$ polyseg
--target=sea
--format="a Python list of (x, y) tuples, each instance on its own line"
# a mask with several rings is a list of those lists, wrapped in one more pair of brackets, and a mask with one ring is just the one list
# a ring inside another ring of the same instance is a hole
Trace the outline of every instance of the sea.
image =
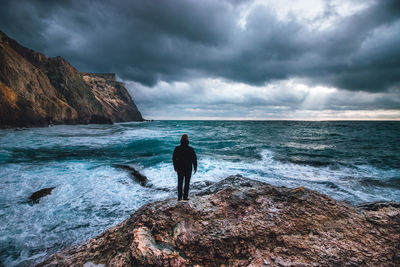
[[(47, 128), (0, 129), (0, 266), (31, 266), (57, 251), (82, 242), (125, 220), (137, 209), (147, 203), (164, 199), (177, 197), (176, 188), (177, 179), (172, 164), (172, 153), (182, 134), (188, 134), (191, 146), (195, 149), (198, 159), (198, 172), (192, 176), (191, 182), (203, 184), (217, 182), (228, 176), (237, 174), (278, 186), (295, 187), (304, 186), (353, 205), (375, 201), (400, 201), (400, 122), (390, 121), (148, 121), (142, 122), (119, 123), (111, 125), (60, 125)], [(131, 178), (126, 170), (115, 168), (117, 164), (129, 165), (135, 168), (148, 178), (153, 188), (143, 187)], [(42, 198), (36, 205), (28, 199), (33, 192), (49, 187), (55, 187), (51, 194)]]

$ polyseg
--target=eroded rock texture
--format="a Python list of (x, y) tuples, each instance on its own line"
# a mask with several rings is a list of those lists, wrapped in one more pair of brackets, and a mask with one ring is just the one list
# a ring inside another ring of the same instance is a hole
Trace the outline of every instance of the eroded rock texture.
[(124, 121), (138, 121), (144, 120), (123, 84), (115, 80), (115, 74), (92, 74), (79, 72), (62, 57), (52, 58), (22, 46), (0, 31), (0, 127), (15, 126), (41, 126), (49, 124), (103, 123), (108, 123)]
[(71, 248), (54, 255), (39, 266), (79, 266), (95, 264), (102, 264), (106, 266), (197, 266), (290, 266), (398, 266), (400, 262), (399, 254), (400, 246), (400, 209), (390, 206), (384, 207), (375, 211), (368, 211), (356, 208), (342, 202), (338, 202), (327, 196), (304, 188), (290, 189), (282, 187), (275, 187), (238, 176), (232, 176), (217, 185), (213, 185), (212, 190), (205, 189), (199, 196), (192, 197), (188, 202), (178, 202), (173, 199), (148, 204), (139, 209), (127, 220), (80, 246)]

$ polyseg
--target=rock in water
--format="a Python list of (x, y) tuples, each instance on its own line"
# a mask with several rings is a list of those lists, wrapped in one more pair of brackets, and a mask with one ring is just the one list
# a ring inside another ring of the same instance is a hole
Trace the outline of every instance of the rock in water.
[(295, 189), (272, 186), (241, 177), (233, 176), (219, 183), (219, 191), (212, 190), (193, 197), (187, 202), (178, 202), (174, 199), (150, 203), (137, 210), (130, 218), (81, 245), (67, 249), (50, 257), (38, 266), (82, 266), (86, 263), (101, 264), (108, 266), (197, 266), (301, 266), (398, 266), (400, 262), (400, 209), (390, 206), (374, 211), (364, 211), (311, 190), (302, 187)]
[(113, 165), (117, 168), (118, 168), (129, 171), (131, 175), (132, 178), (135, 178), (133, 179), (141, 184), (139, 185), (146, 186), (147, 181), (148, 181), (147, 177), (143, 175), (138, 171), (134, 168), (130, 166), (126, 165), (120, 165), (116, 164), (118, 165)]
[(115, 74), (105, 74), (83, 73), (78, 71), (67, 61), (61, 57), (52, 58), (24, 47), (0, 31), (0, 127), (10, 127), (41, 126), (55, 124), (67, 124), (108, 123), (128, 121), (142, 121), (143, 119), (135, 104), (131, 98), (123, 83), (116, 81)]
[(39, 200), (43, 197), (47, 195), (51, 194), (52, 190), (56, 187), (52, 187), (48, 188), (44, 188), (37, 191), (33, 193), (30, 197), (31, 200), (35, 203), (39, 203)]

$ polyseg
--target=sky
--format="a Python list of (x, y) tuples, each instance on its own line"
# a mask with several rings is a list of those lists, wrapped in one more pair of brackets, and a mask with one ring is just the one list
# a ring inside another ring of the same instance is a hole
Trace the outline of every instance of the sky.
[(0, 30), (23, 45), (50, 56), (62, 56), (80, 71), (89, 72), (114, 72), (125, 85), (146, 119), (292, 119), (296, 120), (367, 119), (400, 120), (400, 0), (293, 0), (134, 0), (84, 0), (0, 0)]

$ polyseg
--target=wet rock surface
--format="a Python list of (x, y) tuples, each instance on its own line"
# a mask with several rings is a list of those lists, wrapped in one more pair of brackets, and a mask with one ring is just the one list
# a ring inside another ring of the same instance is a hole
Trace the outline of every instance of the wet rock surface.
[[(147, 186), (148, 179), (147, 178), (147, 177), (143, 175), (137, 170), (134, 167), (126, 165), (117, 164), (113, 166), (116, 168), (121, 169), (129, 172), (132, 178), (142, 186)], [(151, 186), (149, 185), (148, 185), (149, 188)]]
[(29, 199), (35, 203), (39, 203), (40, 199), (45, 196), (50, 195), (52, 191), (55, 187), (52, 187), (48, 188), (44, 188), (37, 191), (32, 194)]
[(356, 207), (358, 207), (365, 210), (376, 211), (385, 207), (389, 207), (400, 208), (400, 202), (396, 202), (392, 201), (386, 202), (376, 201), (378, 202), (369, 202), (360, 204)]
[(188, 201), (178, 202), (174, 199), (150, 203), (137, 210), (130, 218), (81, 245), (70, 248), (53, 255), (38, 266), (94, 266), (98, 264), (108, 266), (271, 266), (398, 266), (400, 262), (400, 209), (391, 205), (374, 210), (363, 210), (302, 187), (294, 189), (273, 186), (238, 176), (231, 176), (226, 179), (200, 191)]

